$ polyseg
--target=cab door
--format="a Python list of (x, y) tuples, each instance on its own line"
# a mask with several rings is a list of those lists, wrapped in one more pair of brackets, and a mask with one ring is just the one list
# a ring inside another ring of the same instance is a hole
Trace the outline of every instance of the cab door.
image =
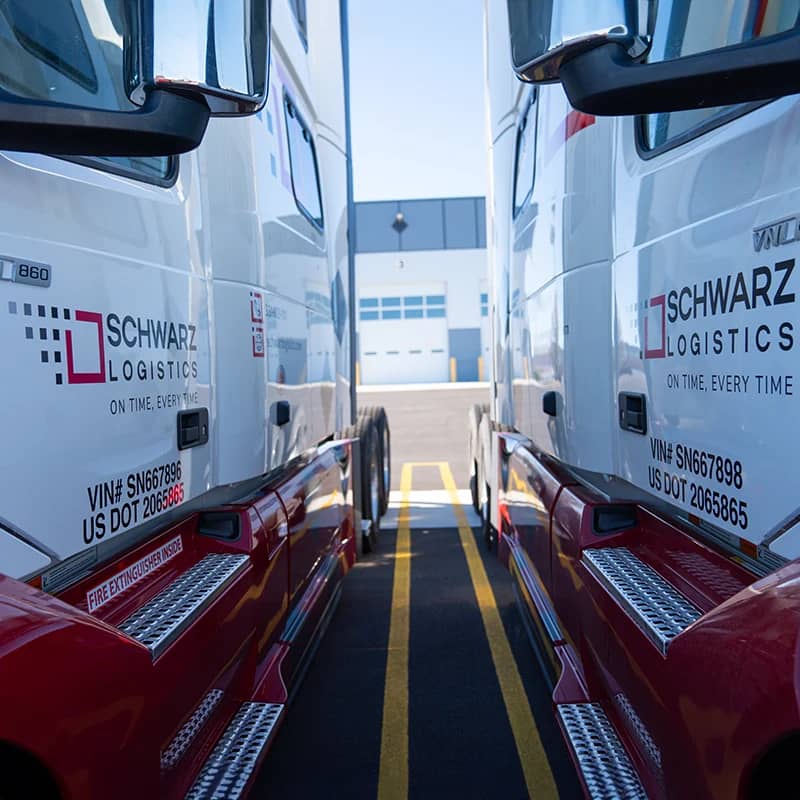
[[(796, 299), (800, 278), (794, 264), (800, 253), (795, 233), (800, 204), (800, 149), (797, 138), (800, 110), (796, 96), (771, 102), (616, 119), (613, 281), (617, 473), (705, 531), (724, 548), (757, 557), (767, 565), (775, 561), (767, 546), (770, 532), (798, 506), (794, 475), (777, 466), (792, 463), (797, 443), (796, 390), (798, 314)], [(603, 668), (609, 694), (630, 704), (645, 735), (639, 737), (643, 760), (663, 766), (668, 788), (689, 757), (665, 710), (677, 708), (668, 661), (648, 649), (626, 649), (612, 620), (605, 633), (589, 632), (592, 647), (605, 654)], [(651, 59), (667, 59), (752, 39), (794, 26), (799, 2), (729, 2), (712, 4), (690, 0), (659, 3)], [(638, 401), (644, 414), (632, 425), (630, 411)], [(780, 220), (793, 220), (783, 231)]]
[[(3, 447), (0, 453), (2, 515), (16, 530), (60, 560), (87, 550), (78, 567), (84, 569), (107, 542), (153, 521), (208, 488), (209, 448), (197, 439), (178, 450), (179, 413), (211, 409), (205, 268), (202, 255), (203, 220), (196, 198), (196, 158), (102, 158), (63, 159), (34, 154), (1, 153), (0, 158), (0, 333), (3, 343), (0, 371), (3, 400)], [(99, 108), (130, 110), (123, 72), (123, 44), (130, 24), (128, 5), (114, 0), (59, 2), (28, 0), (0, 3), (0, 86), (19, 96)]]
[[(796, 429), (785, 422), (793, 417), (796, 400), (797, 302), (800, 274), (795, 266), (800, 250), (797, 221), (800, 210), (800, 148), (796, 136), (800, 107), (795, 96), (771, 102), (619, 119), (617, 129), (615, 262), (614, 267), (615, 307), (616, 394), (621, 404), (640, 394), (646, 401), (647, 432), (617, 429), (619, 474), (693, 518), (728, 545), (738, 549), (741, 539), (769, 563), (768, 544), (782, 521), (794, 513), (798, 504), (793, 475), (774, 466), (791, 463), (797, 446)], [(693, 0), (659, 3), (651, 59), (667, 59), (776, 33), (794, 26), (800, 10), (799, 0), (755, 0), (711, 5)], [(778, 545), (774, 551), (789, 557), (800, 555)]]

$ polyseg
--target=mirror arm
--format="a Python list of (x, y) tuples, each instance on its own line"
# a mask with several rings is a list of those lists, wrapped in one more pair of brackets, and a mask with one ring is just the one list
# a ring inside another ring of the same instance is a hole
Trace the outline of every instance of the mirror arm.
[(653, 113), (730, 105), (745, 102), (768, 100), (780, 96), (800, 92), (800, 30), (677, 59), (649, 64), (640, 64), (633, 61), (623, 47), (617, 44), (607, 44), (576, 56), (561, 65), (559, 75), (570, 102), (575, 109), (599, 116), (610, 116)]
[(42, 101), (25, 100), (0, 89), (0, 149), (70, 156), (166, 156), (186, 152), (197, 147), (203, 137), (210, 114), (206, 101), (200, 97), (192, 97), (171, 91), (155, 89), (149, 92), (142, 107), (128, 112), (99, 110)]

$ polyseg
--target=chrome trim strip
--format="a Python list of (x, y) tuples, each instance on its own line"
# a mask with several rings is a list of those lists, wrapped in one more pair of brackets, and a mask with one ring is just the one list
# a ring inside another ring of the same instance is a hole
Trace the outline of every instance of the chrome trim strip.
[(524, 590), (530, 594), (534, 591), (538, 593), (545, 606), (543, 610), (532, 597), (534, 605), (552, 643), (563, 641), (564, 637), (560, 629), (555, 612), (552, 608), (544, 595), (538, 578), (529, 564), (525, 553), (518, 544), (512, 543), (510, 547), (515, 563), (521, 575)]

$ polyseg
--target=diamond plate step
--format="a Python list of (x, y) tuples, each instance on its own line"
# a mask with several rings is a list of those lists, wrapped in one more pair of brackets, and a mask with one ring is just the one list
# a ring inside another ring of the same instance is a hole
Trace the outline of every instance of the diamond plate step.
[(161, 769), (165, 771), (173, 768), (182, 758), (221, 700), (224, 694), (221, 689), (213, 689), (203, 699), (192, 715), (178, 732), (170, 744), (161, 754)]
[(221, 737), (202, 769), (200, 774), (186, 796), (186, 800), (237, 800), (243, 793), (272, 737), (284, 709), (283, 704), (269, 704), (248, 702), (243, 704)]
[(160, 655), (166, 648), (190, 623), (204, 609), (219, 595), (235, 576), (245, 568), (249, 557), (244, 554), (209, 554), (172, 583), (118, 626), (120, 630), (147, 646), (154, 658)]
[(621, 604), (665, 656), (671, 641), (691, 624), (702, 616), (702, 612), (656, 572), (625, 547), (614, 547), (584, 550), (582, 559), (587, 568)]
[(596, 703), (562, 704), (558, 709), (567, 737), (575, 755), (590, 798), (594, 800), (648, 800), (645, 792), (629, 758), (614, 729), (600, 705)]

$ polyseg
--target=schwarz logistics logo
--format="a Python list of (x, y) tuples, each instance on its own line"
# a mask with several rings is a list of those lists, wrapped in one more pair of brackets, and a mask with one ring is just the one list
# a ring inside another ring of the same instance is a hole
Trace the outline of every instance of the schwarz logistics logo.
[(642, 345), (641, 358), (646, 359), (659, 359), (675, 357), (704, 357), (768, 352), (774, 349), (785, 352), (792, 350), (795, 342), (794, 335), (793, 309), (796, 297), (793, 287), (794, 259), (788, 259), (769, 266), (759, 266), (750, 270), (716, 277), (653, 296), (639, 304), (638, 311)]
[(91, 311), (8, 301), (8, 314), (20, 318), (22, 334), (37, 350), (39, 362), (51, 369), (56, 385), (71, 384), (131, 383), (138, 382), (183, 380), (198, 377), (198, 364), (192, 354), (197, 351), (196, 328), (193, 324), (113, 313), (103, 314)]

